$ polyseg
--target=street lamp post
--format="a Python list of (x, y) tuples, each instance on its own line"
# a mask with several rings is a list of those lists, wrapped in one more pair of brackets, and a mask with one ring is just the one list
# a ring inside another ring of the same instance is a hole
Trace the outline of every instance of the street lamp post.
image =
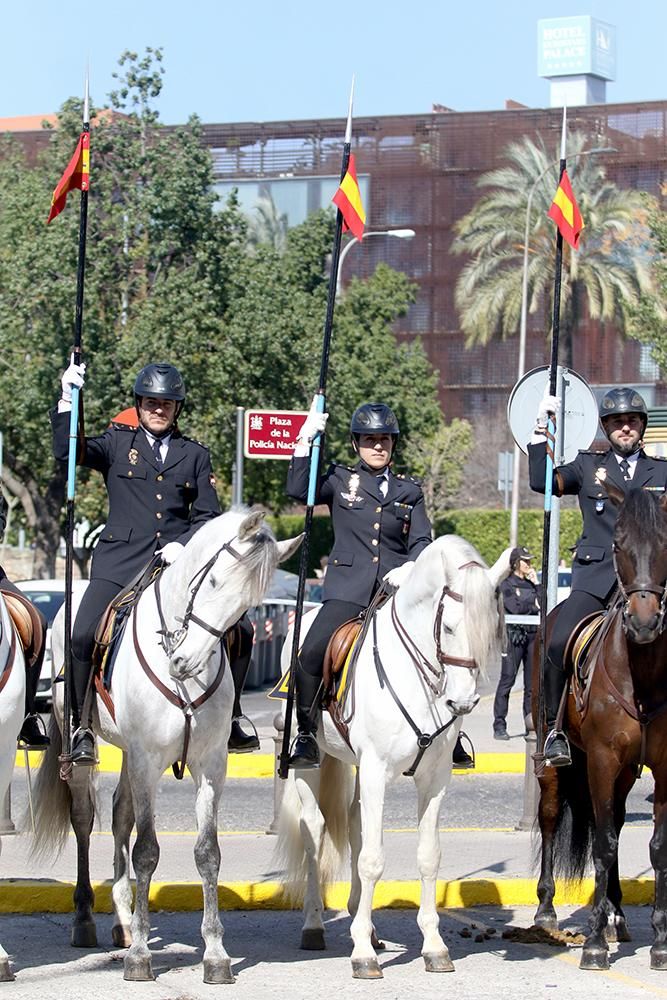
[[(370, 237), (383, 236), (390, 236), (402, 239), (412, 239), (416, 234), (414, 230), (410, 229), (392, 229), (394, 230), (376, 231), (372, 231), (364, 233), (364, 240)], [(342, 250), (340, 254), (336, 287), (336, 298), (338, 298), (342, 290), (342, 281), (341, 276), (343, 263), (347, 254), (354, 245), (361, 241), (356, 237), (352, 237)]]
[[(528, 268), (529, 240), (530, 236), (531, 213), (533, 197), (539, 183), (552, 168), (560, 164), (560, 159), (555, 159), (548, 164), (531, 185), (527, 200), (525, 220), (520, 323), (519, 354), (517, 381), (522, 378), (525, 368), (525, 359), (527, 324)], [(513, 461), (512, 494), (510, 526), (510, 545), (515, 547), (518, 543), (519, 479), (520, 474), (521, 452), (519, 445), (515, 443)], [(615, 147), (602, 147), (579, 152), (571, 156), (572, 160), (595, 154), (612, 152), (616, 151)]]

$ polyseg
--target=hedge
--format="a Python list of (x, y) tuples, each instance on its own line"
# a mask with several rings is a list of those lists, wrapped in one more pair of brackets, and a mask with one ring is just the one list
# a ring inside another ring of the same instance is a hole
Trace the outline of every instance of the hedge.
[[(510, 512), (502, 510), (467, 509), (451, 511), (437, 518), (435, 524), (436, 536), (451, 533), (461, 535), (475, 546), (487, 563), (492, 564), (509, 543), (510, 523)], [(525, 546), (537, 557), (536, 566), (540, 565), (544, 514), (541, 509), (519, 511), (518, 543)], [(315, 516), (313, 520), (309, 564), (309, 576), (314, 576), (314, 569), (320, 566), (320, 558), (331, 551), (333, 540), (330, 518), (326, 516)], [(560, 512), (560, 533), (559, 556), (571, 565), (571, 550), (580, 535), (582, 523), (580, 511), (567, 509)], [(303, 530), (304, 520), (303, 515), (280, 515), (267, 518), (278, 539), (293, 537)], [(291, 572), (298, 572), (300, 556), (298, 552), (281, 567)]]

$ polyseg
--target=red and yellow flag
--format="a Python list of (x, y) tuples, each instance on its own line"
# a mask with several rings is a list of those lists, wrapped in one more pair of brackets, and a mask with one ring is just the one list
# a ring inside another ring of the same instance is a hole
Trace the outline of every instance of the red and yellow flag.
[(89, 132), (82, 132), (73, 155), (53, 193), (50, 212), (47, 221), (47, 225), (64, 209), (69, 191), (77, 188), (83, 191), (89, 189), (90, 177), (90, 159)]
[(347, 170), (332, 200), (343, 215), (343, 231), (350, 231), (359, 241), (363, 238), (366, 216), (363, 206), (356, 173), (354, 154), (350, 154)]
[(584, 227), (583, 221), (573, 193), (567, 171), (564, 170), (551, 206), (547, 214), (556, 224), (563, 237), (574, 249), (578, 249), (580, 234)]

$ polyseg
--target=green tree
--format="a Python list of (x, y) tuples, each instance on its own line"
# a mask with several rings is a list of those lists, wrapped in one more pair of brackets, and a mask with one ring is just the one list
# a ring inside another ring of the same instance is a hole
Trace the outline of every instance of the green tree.
[[(452, 252), (469, 256), (456, 285), (456, 302), (468, 345), (487, 344), (493, 339), (514, 336), (520, 328), (525, 222), (529, 195), (535, 184), (529, 231), (528, 282), (528, 312), (533, 313), (544, 308), (547, 329), (551, 324), (555, 263), (555, 224), (546, 216), (558, 184), (558, 162), (541, 141), (526, 137), (506, 149), (507, 164), (480, 177), (479, 185), (488, 191), (458, 224)], [(620, 189), (606, 178), (604, 169), (595, 156), (579, 156), (587, 141), (587, 136), (577, 132), (568, 137), (569, 173), (585, 225), (578, 252), (564, 245), (561, 297), (561, 355), (564, 365), (572, 364), (572, 336), (585, 311), (591, 319), (613, 320), (620, 333), (625, 331), (625, 305), (637, 302), (640, 293), (649, 287), (648, 258), (646, 251), (646, 203), (638, 191)]]
[(667, 371), (667, 213), (650, 199), (647, 203), (648, 213), (648, 224), (652, 242), (653, 252), (650, 263), (652, 282), (651, 291), (642, 295), (636, 305), (630, 305), (627, 310), (628, 331), (631, 336), (650, 347), (652, 357), (662, 372)]

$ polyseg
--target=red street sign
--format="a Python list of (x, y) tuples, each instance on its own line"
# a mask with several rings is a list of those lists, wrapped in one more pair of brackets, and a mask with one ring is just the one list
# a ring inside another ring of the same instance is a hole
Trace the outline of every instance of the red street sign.
[(297, 436), (308, 414), (304, 411), (246, 410), (244, 429), (244, 455), (248, 458), (281, 459), (291, 459)]

